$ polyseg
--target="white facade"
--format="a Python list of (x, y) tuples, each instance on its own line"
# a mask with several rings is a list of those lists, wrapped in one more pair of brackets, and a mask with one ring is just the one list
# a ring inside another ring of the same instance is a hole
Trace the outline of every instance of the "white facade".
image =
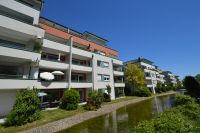
[[(29, 88), (36, 88), (46, 92), (60, 91), (69, 88), (77, 89), (80, 93), (82, 101), (86, 98), (88, 89), (100, 90), (104, 90), (108, 84), (111, 86), (111, 98), (115, 99), (115, 88), (121, 88), (125, 87), (123, 80), (124, 73), (121, 68), (124, 63), (122, 61), (106, 56), (101, 55), (91, 52), (74, 47), (73, 37), (67, 41), (59, 38), (53, 37), (54, 39), (43, 30), (37, 26), (39, 21), (40, 12), (38, 3), (34, 4), (34, 1), (27, 1), (29, 2), (33, 2), (34, 6), (30, 7), (14, 0), (0, 0), (0, 8), (5, 9), (10, 13), (4, 15), (0, 15), (0, 82), (0, 117), (6, 115), (11, 109), (14, 103), (17, 91)], [(40, 78), (40, 73), (45, 72), (52, 72), (55, 71), (60, 71), (65, 75), (56, 75), (54, 81), (45, 81)], [(34, 48), (38, 43), (42, 43), (42, 49), (38, 51)], [(27, 18), (27, 20), (20, 21), (19, 18)], [(99, 62), (101, 62), (106, 66), (99, 66)], [(10, 10), (14, 10), (15, 12), (11, 12)], [(14, 17), (15, 15), (20, 17)], [(99, 78), (101, 74), (101, 79)]]

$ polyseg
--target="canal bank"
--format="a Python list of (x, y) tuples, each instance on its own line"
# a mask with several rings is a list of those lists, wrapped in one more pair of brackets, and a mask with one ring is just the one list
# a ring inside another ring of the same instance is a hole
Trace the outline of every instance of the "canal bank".
[(109, 113), (127, 105), (137, 103), (143, 101), (148, 100), (156, 96), (161, 96), (173, 94), (177, 93), (175, 92), (166, 92), (168, 93), (159, 94), (149, 97), (141, 97), (126, 101), (110, 104), (108, 105), (104, 105), (103, 107), (96, 111), (90, 111), (80, 114), (67, 118), (50, 123), (47, 124), (42, 126), (25, 131), (22, 132), (26, 133), (34, 133), (57, 132), (71, 127), (82, 122), (93, 118), (96, 117)]

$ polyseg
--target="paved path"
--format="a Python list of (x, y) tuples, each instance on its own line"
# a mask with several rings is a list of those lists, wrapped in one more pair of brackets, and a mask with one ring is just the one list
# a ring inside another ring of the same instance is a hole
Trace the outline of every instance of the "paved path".
[[(107, 105), (102, 106), (102, 108), (101, 108), (96, 111), (90, 111), (80, 114), (63, 119), (53, 122), (49, 123), (39, 127), (33, 128), (29, 130), (25, 131), (22, 132), (25, 133), (51, 133), (56, 132), (69, 128), (86, 120), (102, 115), (113, 111), (124, 106), (135, 103), (145, 100), (146, 100), (150, 99), (155, 96), (150, 97), (144, 97), (136, 98), (131, 100), (115, 103)], [(176, 93), (174, 92), (170, 92), (162, 94), (156, 96), (159, 96), (166, 95)]]

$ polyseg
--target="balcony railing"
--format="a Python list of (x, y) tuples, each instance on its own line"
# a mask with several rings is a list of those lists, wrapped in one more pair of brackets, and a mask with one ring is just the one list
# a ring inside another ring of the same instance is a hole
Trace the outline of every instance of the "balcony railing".
[(0, 40), (0, 46), (10, 48), (21, 50), (26, 51), (38, 53), (38, 52), (24, 47), (19, 45), (24, 45), (22, 44), (21, 44), (13, 42), (2, 40)]
[(61, 63), (67, 63), (67, 62), (60, 60), (60, 61), (56, 59), (53, 59), (41, 57), (42, 60), (51, 61)]
[(33, 78), (32, 77), (24, 78), (23, 75), (16, 75), (4, 74), (0, 74), (0, 79), (11, 79), (24, 80), (38, 80)]
[(91, 65), (85, 64), (83, 64), (72, 62), (73, 65), (75, 65), (87, 67), (91, 67)]
[(113, 68), (114, 72), (115, 71), (123, 72), (123, 69)]
[(91, 83), (93, 81), (87, 80), (71, 80), (71, 82), (76, 83)]
[(124, 81), (122, 80), (115, 80), (114, 83), (124, 83)]

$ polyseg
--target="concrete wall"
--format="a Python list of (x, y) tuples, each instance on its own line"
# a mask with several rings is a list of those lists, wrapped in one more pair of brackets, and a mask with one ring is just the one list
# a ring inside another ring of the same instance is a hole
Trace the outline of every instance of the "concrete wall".
[(7, 115), (8, 112), (10, 112), (15, 102), (17, 90), (0, 90), (0, 117), (2, 117), (6, 115)]

